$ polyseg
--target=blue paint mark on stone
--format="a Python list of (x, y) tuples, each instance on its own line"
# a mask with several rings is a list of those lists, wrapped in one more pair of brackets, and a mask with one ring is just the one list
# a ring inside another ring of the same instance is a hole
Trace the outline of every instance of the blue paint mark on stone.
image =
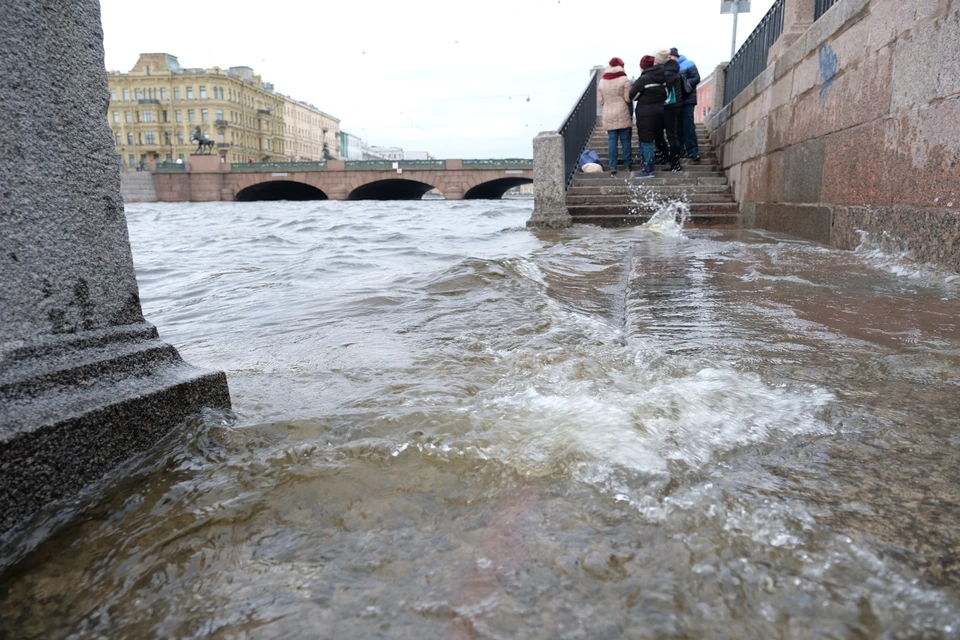
[(820, 91), (820, 96), (822, 99), (832, 86), (834, 78), (838, 71), (839, 64), (837, 55), (833, 50), (831, 46), (825, 44), (820, 46), (819, 51), (819, 62), (822, 85)]

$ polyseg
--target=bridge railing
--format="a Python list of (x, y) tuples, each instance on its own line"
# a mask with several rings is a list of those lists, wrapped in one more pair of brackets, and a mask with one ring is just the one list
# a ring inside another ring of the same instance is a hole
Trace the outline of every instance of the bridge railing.
[(348, 170), (391, 170), (396, 168), (407, 169), (446, 169), (446, 160), (429, 159), (431, 160), (402, 160), (398, 161), (382, 160), (345, 161), (345, 168)]
[(728, 104), (766, 68), (769, 50), (783, 33), (785, 0), (776, 0), (773, 5), (731, 60), (725, 70), (724, 105)]
[(593, 70), (590, 80), (577, 102), (560, 127), (557, 131), (563, 138), (564, 162), (564, 168), (566, 179), (566, 189), (569, 190), (572, 185), (578, 164), (579, 157), (586, 147), (597, 120), (597, 90), (602, 68)]
[(157, 164), (157, 168), (156, 169), (158, 173), (181, 173), (186, 171), (186, 166), (184, 163), (168, 162), (164, 161)]
[(474, 159), (472, 160), (463, 160), (463, 169), (533, 169), (533, 159)]
[(324, 160), (317, 162), (275, 162), (247, 163), (237, 162), (231, 163), (231, 171), (244, 172), (260, 172), (264, 171), (279, 172), (307, 171), (324, 170), (327, 168), (327, 164)]

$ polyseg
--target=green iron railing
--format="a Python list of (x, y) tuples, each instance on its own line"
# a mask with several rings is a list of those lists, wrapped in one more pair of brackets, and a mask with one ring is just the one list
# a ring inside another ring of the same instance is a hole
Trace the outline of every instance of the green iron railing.
[(164, 161), (159, 163), (157, 166), (157, 173), (180, 173), (186, 171), (186, 166), (184, 163), (168, 162)]
[(324, 160), (317, 162), (276, 162), (248, 163), (237, 162), (231, 163), (231, 171), (245, 172), (285, 172), (308, 171), (327, 170), (327, 164)]
[(463, 168), (468, 169), (532, 169), (533, 165), (532, 159), (519, 159), (511, 158), (509, 159), (483, 159), (463, 160)]

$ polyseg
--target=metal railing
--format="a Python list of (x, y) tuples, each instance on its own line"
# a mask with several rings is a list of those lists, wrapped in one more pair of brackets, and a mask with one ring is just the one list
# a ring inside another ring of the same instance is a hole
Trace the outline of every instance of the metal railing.
[(178, 173), (185, 172), (186, 167), (184, 163), (180, 163), (163, 161), (157, 164), (157, 173)]
[(462, 160), (463, 169), (533, 169), (533, 159), (527, 159), (511, 158), (509, 159), (484, 159)]
[(838, 0), (816, 0), (815, 5), (815, 13), (814, 20), (817, 20), (833, 6)]
[(773, 5), (731, 60), (725, 71), (724, 105), (728, 104), (756, 78), (767, 66), (767, 59), (770, 48), (779, 38), (783, 31), (785, 0), (776, 0)]
[(597, 88), (602, 69), (595, 69), (588, 84), (578, 101), (560, 127), (557, 132), (562, 136), (564, 149), (564, 168), (566, 179), (566, 190), (569, 190), (573, 183), (580, 155), (586, 147), (597, 121)]
[(326, 162), (321, 161), (319, 162), (267, 162), (249, 163), (237, 162), (231, 163), (231, 171), (244, 172), (287, 172), (308, 171), (325, 170), (327, 167)]

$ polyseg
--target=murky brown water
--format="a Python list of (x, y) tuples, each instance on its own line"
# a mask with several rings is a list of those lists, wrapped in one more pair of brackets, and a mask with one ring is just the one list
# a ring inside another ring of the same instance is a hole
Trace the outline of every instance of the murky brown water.
[(0, 638), (960, 638), (960, 281), (868, 249), (843, 253), (768, 233), (579, 228), (538, 235), (524, 228), (530, 203), (323, 203), (131, 205), (128, 216), (146, 314), (191, 363), (228, 371), (237, 416), (207, 415), (167, 441), (132, 475), (90, 498), (68, 524), (32, 550), (29, 535), (7, 544), (2, 560), (10, 566), (0, 579)]

